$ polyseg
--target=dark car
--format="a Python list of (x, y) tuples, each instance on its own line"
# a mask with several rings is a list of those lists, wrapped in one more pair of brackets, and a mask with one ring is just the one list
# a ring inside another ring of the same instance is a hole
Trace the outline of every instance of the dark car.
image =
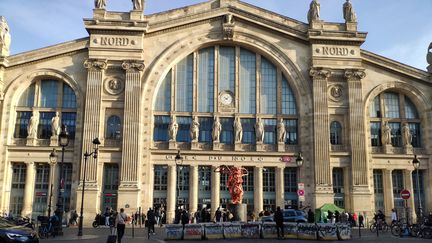
[(35, 231), (30, 228), (23, 226), (18, 226), (7, 220), (3, 218), (0, 218), (0, 242), (5, 243), (13, 242), (34, 243), (39, 243), (39, 240)]
[(298, 210), (291, 209), (287, 209), (283, 211), (283, 214), (284, 222), (293, 222), (302, 223), (307, 222), (307, 219), (302, 211)]

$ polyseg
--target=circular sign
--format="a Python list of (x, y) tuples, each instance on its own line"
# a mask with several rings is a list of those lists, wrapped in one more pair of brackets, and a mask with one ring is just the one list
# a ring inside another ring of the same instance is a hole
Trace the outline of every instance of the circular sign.
[(304, 196), (305, 192), (305, 191), (301, 189), (302, 190), (298, 190), (297, 192), (299, 197), (300, 196)]
[(406, 200), (410, 198), (410, 192), (407, 190), (405, 189), (401, 191), (400, 194), (402, 198), (402, 199)]
[(129, 208), (130, 206), (131, 205), (127, 204), (126, 203), (125, 208)]

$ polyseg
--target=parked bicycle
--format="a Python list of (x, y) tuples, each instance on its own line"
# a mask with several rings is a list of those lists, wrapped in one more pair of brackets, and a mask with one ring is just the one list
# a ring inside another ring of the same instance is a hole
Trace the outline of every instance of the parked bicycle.
[(386, 232), (389, 231), (390, 227), (389, 226), (385, 221), (379, 220), (378, 221), (374, 221), (369, 227), (369, 228), (372, 233), (376, 233), (377, 229), (380, 231)]

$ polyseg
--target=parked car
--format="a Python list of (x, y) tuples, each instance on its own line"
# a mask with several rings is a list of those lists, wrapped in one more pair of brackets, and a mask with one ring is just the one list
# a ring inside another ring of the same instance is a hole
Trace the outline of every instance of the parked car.
[(298, 210), (290, 209), (285, 209), (287, 210), (283, 210), (283, 214), (284, 222), (292, 222), (303, 223), (307, 222), (307, 219), (302, 211)]
[(0, 242), (5, 243), (13, 242), (34, 243), (39, 243), (39, 240), (37, 234), (33, 229), (20, 225), (16, 225), (11, 222), (3, 218), (0, 218)]

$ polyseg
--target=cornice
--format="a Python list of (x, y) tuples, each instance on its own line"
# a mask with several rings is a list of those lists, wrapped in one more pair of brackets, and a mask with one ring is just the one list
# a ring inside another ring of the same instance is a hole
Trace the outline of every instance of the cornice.
[(427, 72), (410, 66), (390, 59), (371, 52), (365, 50), (361, 50), (361, 55), (364, 63), (367, 63), (373, 65), (401, 74), (417, 79), (421, 80), (430, 84), (432, 84), (432, 75)]
[(13, 67), (19, 65), (24, 65), (29, 63), (33, 63), (61, 56), (70, 55), (72, 53), (76, 53), (83, 50), (87, 49), (89, 44), (89, 39), (87, 36), (86, 38), (78, 39), (63, 43), (51, 46), (22, 53), (14, 55), (8, 57), (9, 67)]

